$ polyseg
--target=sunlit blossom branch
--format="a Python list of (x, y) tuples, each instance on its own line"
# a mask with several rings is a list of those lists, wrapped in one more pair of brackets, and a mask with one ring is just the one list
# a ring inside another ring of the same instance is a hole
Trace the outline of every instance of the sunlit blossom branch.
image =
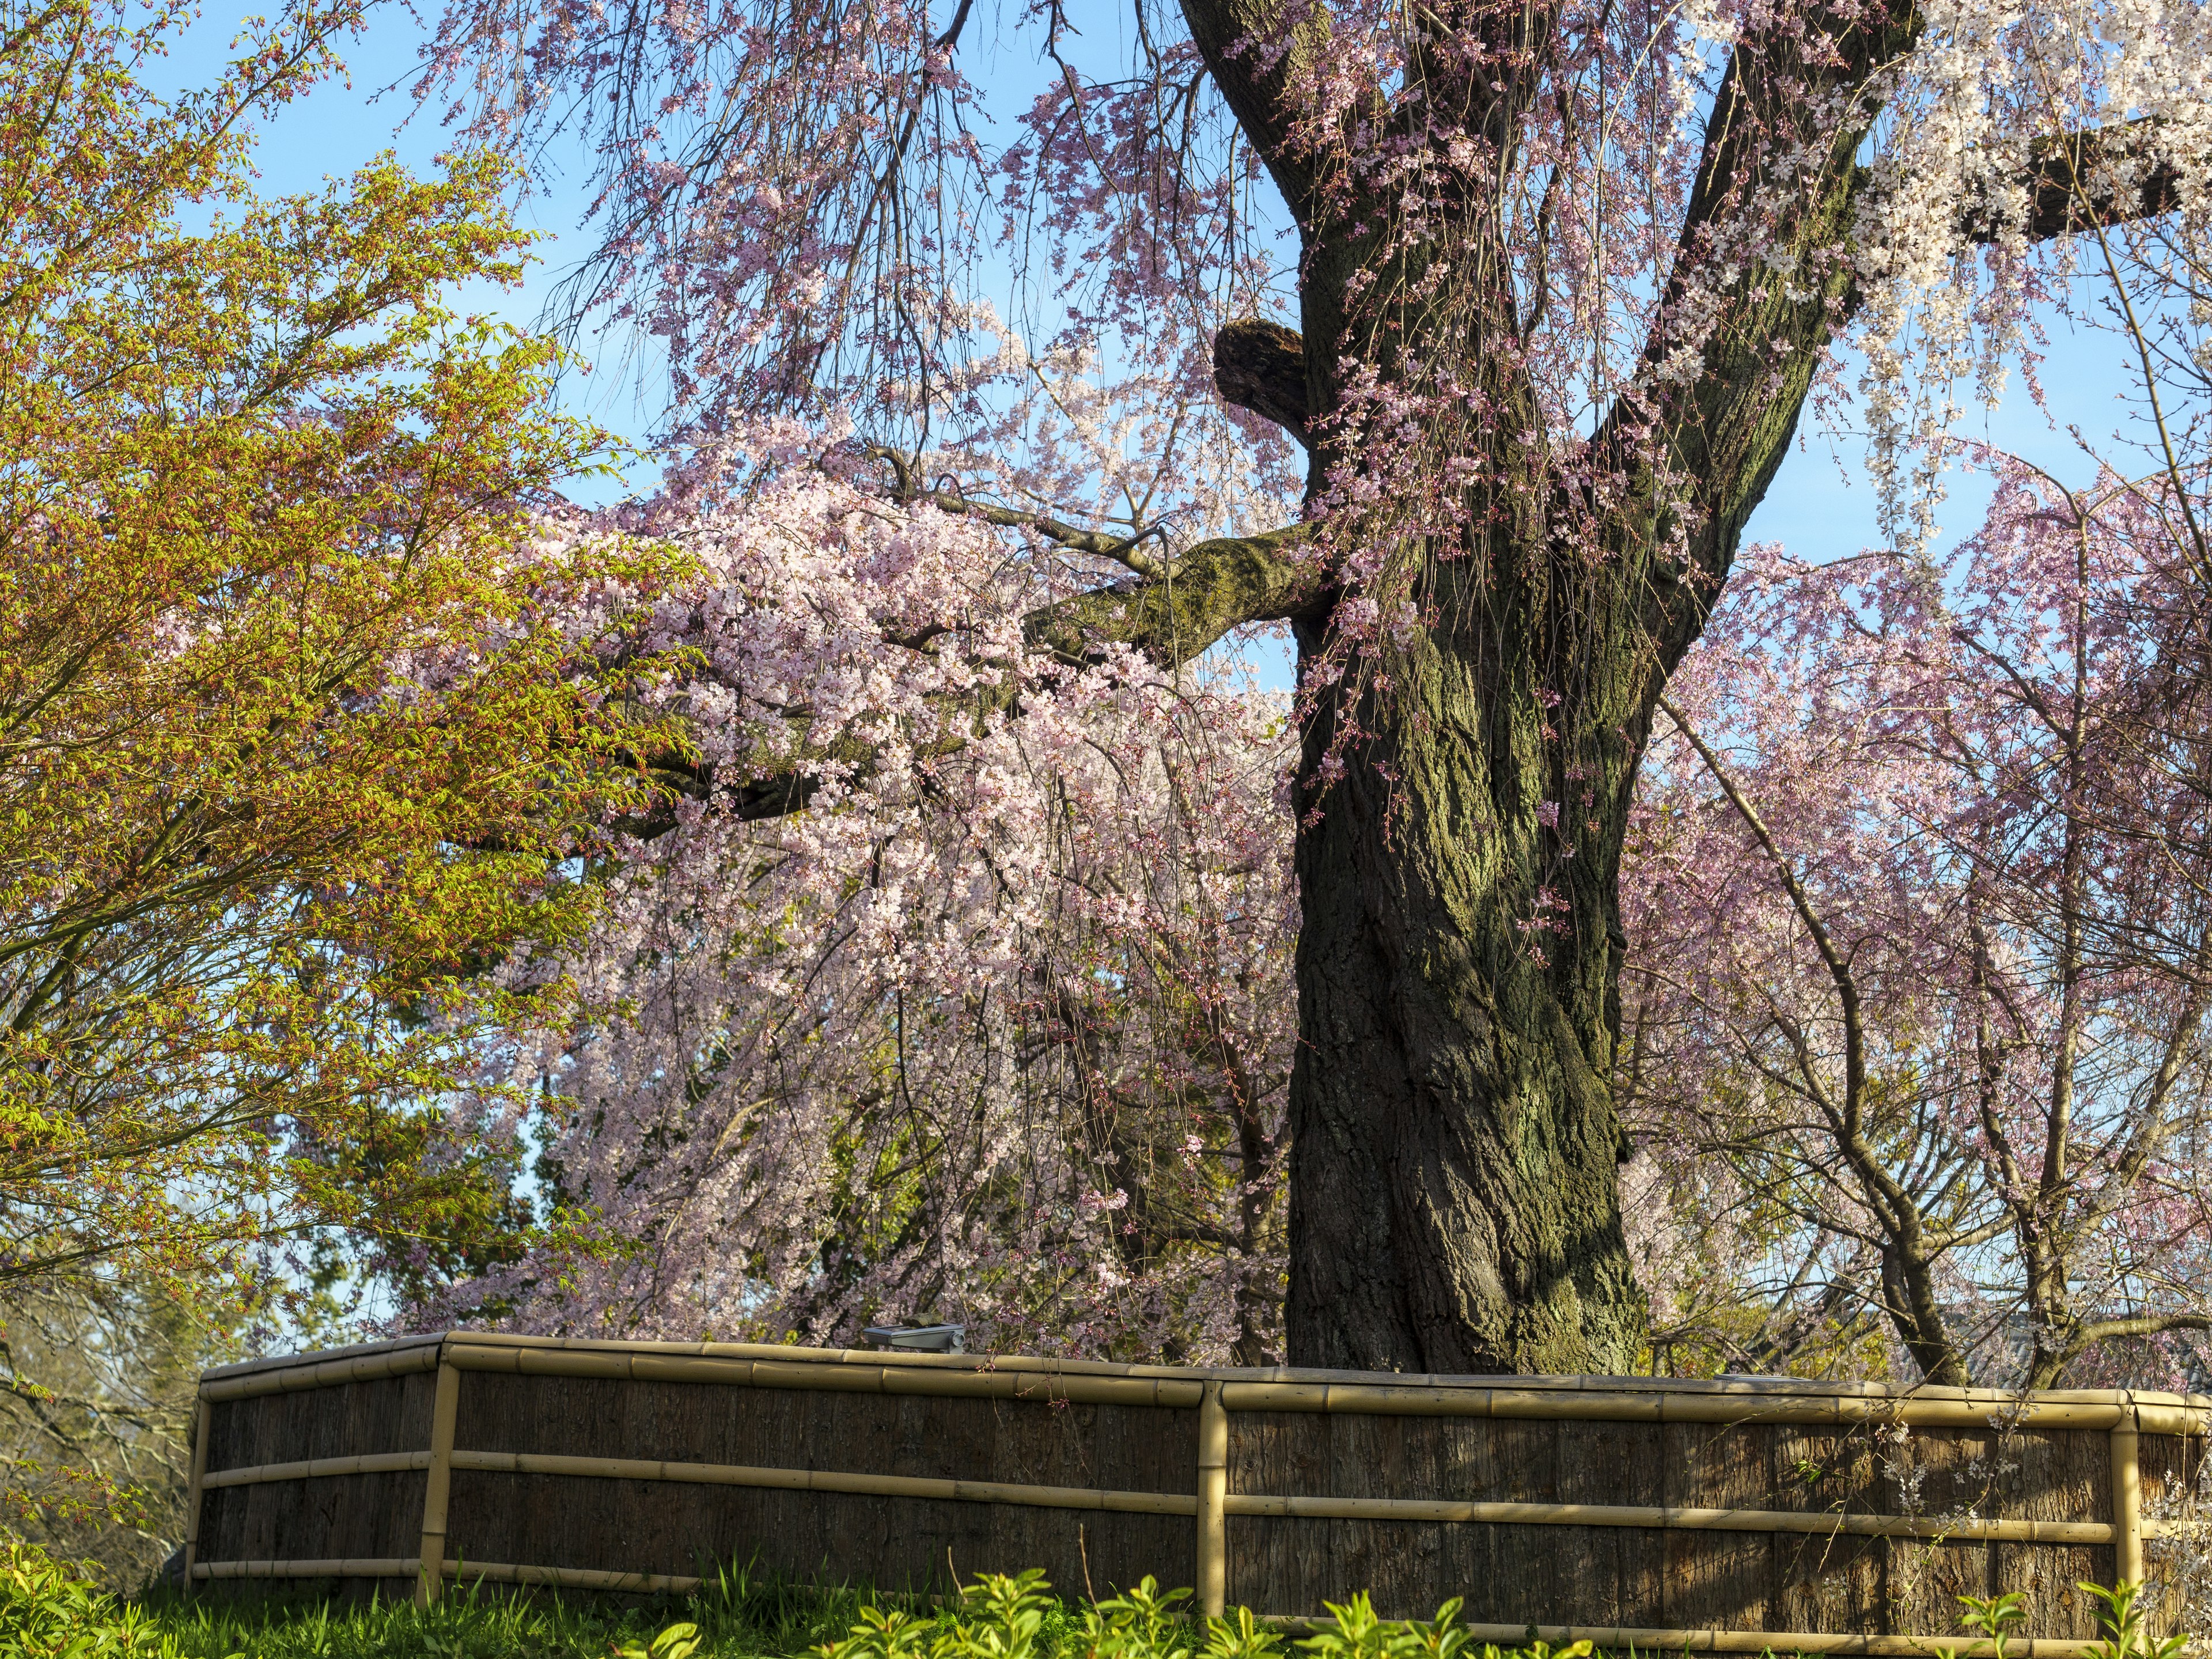
[[(2029, 143), (2023, 167), (2008, 179), (2001, 178), (1982, 185), (1964, 226), (1970, 240), (1986, 244), (2015, 233), (2032, 240), (2045, 240), (2160, 216), (2180, 207), (2182, 173), (2160, 140), (2166, 124), (2156, 117), (2142, 117), (2112, 126), (2042, 137)], [(1990, 199), (2006, 186), (2021, 192), (2025, 204)]]
[(925, 502), (948, 513), (972, 518), (997, 527), (1026, 529), (1067, 550), (1114, 561), (1147, 579), (1165, 576), (1170, 562), (1145, 551), (1145, 544), (1159, 537), (1161, 526), (1152, 526), (1126, 537), (1075, 526), (1048, 514), (973, 500), (957, 489), (930, 488), (917, 483), (915, 465), (895, 448), (872, 444), (866, 453), (891, 466), (895, 482), (893, 499), (902, 506)]
[[(1310, 532), (1302, 525), (1250, 536), (1218, 538), (1194, 545), (1157, 579), (1085, 592), (1030, 612), (1022, 623), (1028, 645), (1069, 668), (1096, 663), (1109, 647), (1127, 647), (1170, 669), (1190, 663), (1240, 626), (1290, 618), (1312, 602), (1319, 585), (1316, 571), (1300, 554)], [(785, 769), (740, 778), (725, 777), (725, 768), (671, 752), (647, 763), (653, 775), (673, 792), (744, 821), (768, 820), (806, 809), (823, 786), (823, 761), (834, 761), (847, 778), (872, 772), (877, 757), (866, 745), (849, 744)], [(624, 832), (648, 839), (665, 834), (678, 822), (672, 805), (623, 818)], [(964, 705), (975, 715), (1012, 707), (1020, 695), (1019, 679), (1011, 677)], [(932, 747), (941, 757), (962, 746), (956, 738)]]

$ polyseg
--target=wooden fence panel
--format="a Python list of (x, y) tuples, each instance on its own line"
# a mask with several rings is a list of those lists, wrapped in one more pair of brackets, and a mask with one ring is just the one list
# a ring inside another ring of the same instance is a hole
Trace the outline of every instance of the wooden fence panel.
[(2104, 1391), (2025, 1396), (1818, 1383), (1397, 1377), (1313, 1371), (1238, 1372), (699, 1345), (591, 1343), (459, 1334), (211, 1371), (203, 1382), (186, 1551), (192, 1583), (226, 1588), (285, 1579), (430, 1597), (453, 1578), (635, 1592), (684, 1589), (728, 1565), (927, 1595), (981, 1573), (1041, 1566), (1063, 1594), (1106, 1595), (1147, 1575), (1271, 1615), (1307, 1619), (1364, 1589), (1382, 1615), (1425, 1617), (1454, 1596), (1478, 1635), (1747, 1653), (1764, 1647), (1902, 1655), (1960, 1642), (1958, 1597), (2021, 1589), (2032, 1606), (2021, 1659), (2087, 1659), (2098, 1609), (2073, 1586), (2170, 1555), (2190, 1519), (2212, 1401)]
[[(1886, 1631), (1884, 1596), (1887, 1540), (1847, 1534), (1776, 1534), (1773, 1539), (1775, 1556), (1771, 1614), (1778, 1628), (1870, 1635)], [(1771, 1430), (1772, 1470), (1766, 1506), (1778, 1511), (1811, 1515), (1884, 1513), (1875, 1442), (1867, 1431), (1784, 1424)]]

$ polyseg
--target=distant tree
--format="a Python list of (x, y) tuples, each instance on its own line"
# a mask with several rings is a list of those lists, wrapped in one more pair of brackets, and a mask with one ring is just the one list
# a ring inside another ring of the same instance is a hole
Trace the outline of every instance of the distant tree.
[(180, 1540), (198, 1372), (235, 1352), (210, 1316), (129, 1273), (87, 1268), (20, 1281), (0, 1304), (9, 1375), (20, 1384), (0, 1394), (0, 1454), (6, 1497), (0, 1527), (41, 1545), (55, 1556), (90, 1568), (113, 1588), (135, 1590), (161, 1566)]
[(1643, 1231), (1659, 1233), (1650, 1255), (1662, 1306), (1655, 1339), (1728, 1369), (1824, 1367), (1893, 1346), (1902, 1374), (1950, 1384), (2186, 1383), (2193, 1340), (2212, 1326), (2212, 738), (2206, 565), (2190, 523), (2204, 511), (2157, 472), (2071, 492), (2009, 461), (1986, 524), (1941, 567), (1875, 553), (1815, 569), (1763, 550), (1669, 692), (1624, 878), (1632, 939), (1620, 1097), (1654, 1154)]
[(246, 123), (308, 87), (350, 10), (297, 10), (252, 34), (216, 87), (164, 103), (138, 75), (184, 15), (86, 0), (9, 0), (0, 12), (0, 1306), (13, 1310), (1, 1382), (29, 1413), (100, 1436), (98, 1395), (47, 1316), (64, 1306), (198, 1310), (240, 1297), (318, 1237), (398, 1264), (498, 1225), (514, 1158), (495, 1119), (456, 1128), (428, 1104), (480, 1076), (501, 1028), (556, 993), (550, 985), (470, 1000), (456, 988), (492, 958), (577, 932), (592, 908), (576, 863), (599, 817), (640, 799), (629, 755), (669, 740), (611, 692), (618, 678), (563, 630), (581, 600), (621, 610), (623, 568), (549, 555), (528, 537), (555, 482), (589, 463), (601, 439), (550, 410), (556, 347), (453, 312), (444, 296), (467, 280), (513, 281), (525, 242), (501, 207), (501, 166), (461, 155), (426, 182), (382, 160), (317, 196), (261, 203), (248, 190)]

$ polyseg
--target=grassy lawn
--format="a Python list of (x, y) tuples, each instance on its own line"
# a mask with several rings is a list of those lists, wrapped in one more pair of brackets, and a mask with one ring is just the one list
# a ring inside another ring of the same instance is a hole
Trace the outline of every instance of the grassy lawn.
[(979, 1581), (957, 1606), (916, 1611), (868, 1589), (823, 1589), (731, 1568), (694, 1595), (631, 1602), (497, 1588), (451, 1589), (437, 1606), (420, 1610), (410, 1603), (335, 1601), (278, 1593), (247, 1600), (158, 1594), (131, 1600), (100, 1595), (32, 1549), (0, 1547), (0, 1659), (812, 1659), (834, 1648), (839, 1659), (1054, 1659), (1078, 1653), (1137, 1659), (1268, 1659), (1281, 1645), (1271, 1633), (1243, 1624), (1245, 1640), (1224, 1644), (1179, 1615), (1188, 1601), (1146, 1595), (1074, 1611), (1051, 1595), (1036, 1576)]

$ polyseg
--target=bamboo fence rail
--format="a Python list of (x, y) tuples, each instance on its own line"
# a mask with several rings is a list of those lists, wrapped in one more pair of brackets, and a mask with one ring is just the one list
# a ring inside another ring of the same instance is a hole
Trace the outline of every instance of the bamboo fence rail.
[(2095, 1610), (2074, 1583), (2145, 1577), (2148, 1540), (2192, 1541), (2202, 1528), (2160, 1522), (2195, 1488), (2212, 1400), (2125, 1391), (2003, 1392), (1753, 1380), (1390, 1377), (1310, 1370), (1243, 1371), (717, 1344), (608, 1343), (458, 1333), (211, 1370), (201, 1380), (185, 1551), (190, 1583), (308, 1579), (408, 1589), (426, 1603), (451, 1579), (642, 1594), (696, 1588), (679, 1565), (757, 1553), (767, 1565), (876, 1582), (1044, 1564), (1063, 1590), (1131, 1583), (1140, 1572), (1191, 1584), (1208, 1613), (1238, 1601), (1292, 1623), (1364, 1587), (1384, 1612), (1420, 1614), (1458, 1594), (1481, 1640), (1591, 1638), (1601, 1646), (1898, 1656), (1974, 1647), (1954, 1632), (1956, 1595), (2028, 1590), (2033, 1620), (2010, 1650), (2028, 1659), (2088, 1659)]

